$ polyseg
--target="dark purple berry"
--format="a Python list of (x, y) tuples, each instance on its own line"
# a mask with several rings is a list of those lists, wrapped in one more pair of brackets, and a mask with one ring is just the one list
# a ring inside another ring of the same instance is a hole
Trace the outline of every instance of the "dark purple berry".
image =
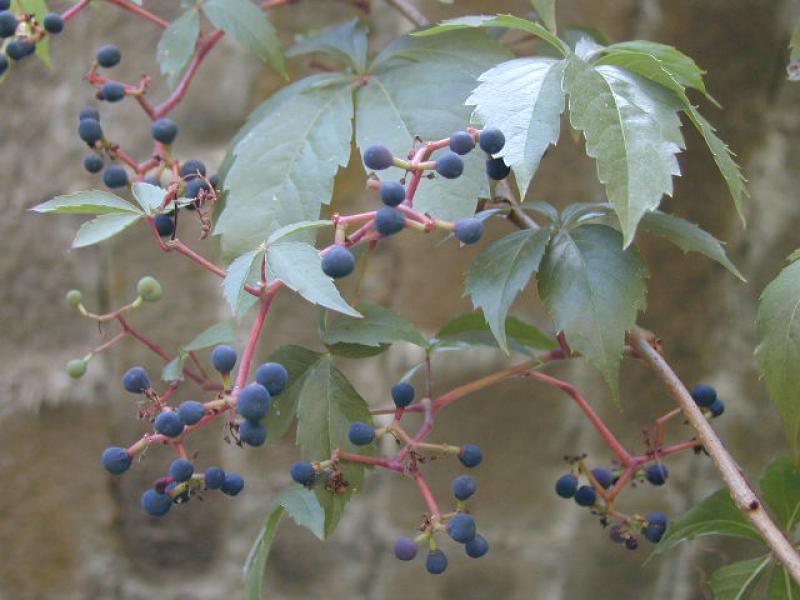
[(555, 488), (557, 495), (563, 498), (572, 498), (575, 494), (578, 487), (578, 478), (573, 474), (566, 474), (559, 478), (556, 483)]
[(116, 165), (109, 165), (103, 174), (103, 181), (106, 186), (113, 189), (127, 186), (129, 181), (127, 172), (122, 166)]
[(709, 406), (709, 410), (713, 417), (718, 417), (724, 413), (725, 409), (725, 404), (723, 400), (718, 398)]
[(141, 496), (141, 506), (146, 512), (152, 516), (159, 517), (164, 516), (170, 509), (172, 505), (172, 501), (170, 497), (153, 489), (149, 489)]
[(103, 169), (104, 165), (104, 161), (103, 157), (95, 153), (89, 153), (84, 156), (84, 168), (90, 173), (98, 173)]
[(613, 480), (613, 476), (610, 470), (602, 468), (594, 468), (591, 472), (594, 477), (597, 481), (599, 485), (605, 489), (611, 487)]
[(395, 556), (400, 560), (405, 561), (409, 561), (415, 558), (418, 550), (418, 545), (413, 539), (406, 537), (401, 537), (396, 540), (394, 548)]
[(119, 47), (112, 44), (102, 46), (97, 52), (96, 59), (98, 64), (103, 67), (108, 68), (116, 66), (121, 60), (121, 51)]
[(222, 492), (230, 496), (235, 496), (239, 494), (244, 487), (245, 482), (242, 476), (236, 473), (226, 473), (224, 481), (221, 487)]
[(348, 436), (351, 443), (357, 446), (363, 446), (372, 443), (375, 439), (376, 435), (373, 427), (363, 422), (353, 422), (350, 427)]
[(439, 549), (430, 551), (426, 559), (426, 569), (429, 573), (438, 575), (442, 573), (446, 570), (448, 563), (446, 555)]
[(11, 4), (11, 0), (0, 0), (0, 11), (5, 11), (10, 9)]
[(509, 166), (507, 166), (502, 158), (493, 158), (486, 161), (486, 170), (487, 174), (491, 179), (499, 181), (504, 179), (509, 175), (511, 170)]
[(178, 414), (183, 423), (188, 426), (193, 425), (200, 421), (205, 414), (205, 408), (202, 403), (192, 400), (188, 400), (181, 403), (178, 408)]
[(12, 36), (15, 34), (18, 24), (16, 16), (10, 12), (6, 10), (0, 13), (0, 38), (7, 38)]
[(459, 459), (466, 468), (473, 468), (480, 464), (483, 458), (482, 452), (479, 447), (473, 444), (466, 444), (461, 447), (459, 454)]
[(221, 488), (225, 480), (225, 472), (221, 467), (212, 466), (207, 469), (204, 475), (205, 485), (207, 489), (217, 489)]
[(443, 177), (450, 179), (458, 178), (463, 172), (464, 165), (463, 161), (459, 155), (453, 152), (448, 152), (438, 157), (435, 163), (435, 170)]
[(691, 395), (695, 402), (702, 407), (710, 407), (717, 398), (717, 393), (714, 387), (704, 384), (699, 384), (692, 388)]
[(123, 386), (129, 393), (144, 393), (150, 386), (150, 380), (147, 372), (143, 367), (137, 366), (127, 370), (122, 379)]
[(161, 237), (171, 237), (175, 230), (175, 221), (172, 214), (159, 214), (154, 217), (154, 224), (158, 232)]
[(221, 373), (226, 374), (232, 372), (237, 360), (237, 352), (232, 346), (223, 344), (215, 347), (211, 357), (214, 368)]
[(465, 544), (465, 550), (467, 555), (472, 558), (479, 558), (485, 555), (489, 550), (489, 543), (482, 535), (476, 534), (474, 538)]
[(471, 135), (465, 131), (460, 131), (455, 133), (450, 137), (449, 144), (449, 149), (459, 155), (466, 155), (475, 147), (475, 141), (472, 135)]
[(627, 536), (625, 535), (623, 526), (618, 524), (610, 526), (609, 533), (609, 538), (615, 543), (622, 544), (626, 542)]
[(151, 126), (151, 133), (153, 138), (160, 143), (169, 145), (174, 141), (178, 133), (178, 126), (172, 119), (166, 118), (160, 118), (153, 122)]
[(80, 138), (90, 146), (94, 147), (96, 143), (103, 138), (103, 130), (98, 120), (91, 118), (81, 118), (78, 131)]
[(484, 223), (479, 219), (473, 217), (460, 220), (455, 223), (454, 232), (455, 235), (458, 240), (465, 244), (473, 244), (479, 241), (483, 234), (484, 230)]
[(656, 486), (660, 486), (664, 484), (668, 477), (668, 470), (666, 466), (662, 464), (652, 464), (645, 468), (645, 476), (650, 483)]
[(64, 21), (60, 14), (54, 13), (47, 13), (43, 19), (43, 26), (45, 30), (49, 33), (53, 34), (57, 34), (62, 32), (64, 28)]
[(98, 110), (94, 107), (89, 106), (85, 106), (80, 110), (79, 115), (79, 121), (87, 118), (97, 120), (99, 123), (100, 119), (100, 115)]
[(477, 483), (474, 477), (470, 475), (461, 475), (454, 479), (452, 483), (452, 491), (455, 497), (460, 501), (464, 501), (471, 497), (477, 490)]
[(311, 486), (316, 478), (316, 472), (311, 462), (299, 461), (293, 464), (290, 470), (290, 475), (294, 481), (304, 486)]
[(186, 186), (186, 198), (196, 199), (200, 194), (201, 190), (206, 192), (206, 193), (210, 192), (210, 186), (202, 179), (198, 177), (193, 177), (195, 178), (189, 180)]
[(184, 424), (178, 415), (178, 414), (172, 411), (166, 411), (161, 413), (156, 417), (154, 425), (157, 432), (168, 437), (177, 437), (183, 432)]
[(125, 448), (117, 447), (109, 447), (104, 450), (101, 458), (103, 466), (112, 474), (119, 475), (127, 471), (131, 464), (132, 459), (128, 452)]
[(376, 144), (370, 146), (364, 151), (363, 160), (368, 169), (375, 170), (383, 170), (388, 168), (393, 165), (394, 157), (391, 151), (384, 145)]
[(194, 466), (188, 459), (180, 457), (172, 462), (169, 468), (169, 475), (177, 482), (183, 482), (190, 479), (194, 472)]
[(375, 227), (378, 232), (385, 236), (389, 236), (398, 233), (405, 227), (406, 217), (399, 209), (386, 206), (376, 211), (375, 220)]
[(636, 550), (638, 547), (638, 542), (635, 538), (631, 537), (628, 537), (625, 541), (625, 547), (629, 550)]
[(405, 198), (405, 187), (398, 181), (385, 181), (381, 183), (380, 190), (380, 196), (383, 203), (388, 206), (395, 207), (402, 203)]
[(495, 154), (501, 150), (505, 144), (505, 138), (503, 133), (497, 128), (490, 127), (481, 131), (479, 138), (479, 144), (482, 150), (491, 155)]
[(447, 532), (454, 541), (464, 544), (472, 540), (476, 535), (476, 526), (474, 518), (470, 515), (465, 513), (457, 513), (447, 524)]
[(355, 269), (356, 259), (352, 252), (344, 246), (340, 245), (333, 245), (322, 257), (321, 266), (322, 270), (327, 276), (335, 279), (344, 277), (350, 274)]
[(575, 502), (580, 506), (586, 506), (584, 507), (593, 506), (596, 502), (597, 494), (594, 488), (588, 485), (580, 486), (575, 493), (574, 498)]
[(415, 397), (415, 390), (413, 386), (406, 382), (399, 382), (392, 387), (391, 392), (392, 398), (395, 404), (399, 408), (406, 407), (412, 403)]
[(195, 159), (191, 159), (182, 164), (180, 171), (181, 176), (188, 181), (198, 176), (198, 174), (204, 177), (206, 174), (206, 167), (204, 163)]
[(265, 425), (257, 421), (244, 420), (239, 427), (239, 434), (241, 441), (251, 446), (256, 447), (263, 445), (266, 441), (267, 437), (267, 430)]
[(17, 39), (8, 43), (6, 47), (6, 53), (9, 58), (15, 61), (19, 61), (33, 53), (35, 49), (35, 45), (28, 41), (23, 39)]
[(285, 389), (288, 382), (289, 375), (287, 370), (282, 364), (274, 362), (269, 362), (261, 365), (256, 372), (256, 381), (267, 389), (271, 396), (277, 396)]
[(269, 393), (265, 387), (257, 383), (247, 385), (241, 391), (238, 398), (238, 411), (241, 416), (250, 421), (258, 421), (266, 416), (271, 406), (271, 399)]
[(7, 71), (10, 64), (9, 60), (5, 54), (0, 54), (0, 76), (1, 76)]
[(125, 98), (126, 94), (125, 86), (119, 82), (109, 81), (102, 85), (102, 92), (104, 100), (112, 103), (121, 101)]

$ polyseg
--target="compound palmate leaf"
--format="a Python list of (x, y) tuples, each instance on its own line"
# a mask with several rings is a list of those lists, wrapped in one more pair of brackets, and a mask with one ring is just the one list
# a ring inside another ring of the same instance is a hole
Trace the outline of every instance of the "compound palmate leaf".
[[(735, 562), (716, 570), (713, 574), (710, 582), (714, 595), (715, 600), (741, 600), (748, 597), (750, 592), (771, 562), (771, 555), (768, 554), (751, 559)], [(770, 596), (771, 600), (776, 600)]]
[(539, 293), (554, 320), (556, 329), (564, 332), (571, 347), (582, 355), (601, 372), (609, 387), (614, 401), (619, 401), (618, 371), (624, 347), (625, 333), (635, 325), (637, 311), (645, 309), (647, 269), (637, 248), (633, 247), (623, 250), (620, 232), (603, 225), (588, 225), (570, 230), (561, 230), (552, 238), (539, 269)]
[(161, 72), (167, 79), (170, 88), (174, 88), (182, 72), (194, 53), (196, 41), (200, 32), (200, 21), (199, 14), (196, 8), (192, 8), (172, 22), (162, 35), (157, 47), (157, 55)]
[(226, 197), (225, 206), (216, 225), (215, 233), (221, 235), (223, 250), (228, 255), (242, 254), (261, 243), (270, 233), (286, 225), (318, 219), (322, 204), (329, 202), (332, 196), (334, 178), (339, 168), (348, 164), (351, 146), (353, 107), (352, 82), (337, 74), (323, 74), (309, 77), (284, 88), (256, 109), (234, 141), (222, 173)]
[[(357, 421), (371, 423), (372, 418), (366, 403), (340, 371), (333, 366), (331, 356), (326, 354), (310, 367), (303, 377), (302, 389), (298, 393), (297, 415), (298, 419), (297, 440), (305, 460), (318, 461), (329, 459), (333, 450), (338, 448), (343, 451), (370, 454), (374, 454), (374, 444), (356, 447), (347, 439), (350, 423)], [(317, 495), (325, 511), (325, 538), (330, 535), (338, 523), (346, 504), (353, 492), (359, 490), (364, 476), (364, 468), (362, 464), (344, 461), (340, 466), (348, 487), (346, 492), (329, 491), (323, 487), (317, 488)]]
[(552, 144), (556, 144), (560, 133), (560, 116), (564, 109), (565, 103), (562, 85), (566, 61), (540, 57), (526, 57), (504, 62), (479, 76), (480, 84), (466, 101), (467, 105), (476, 105), (473, 119), (485, 125), (500, 127), (507, 141), (499, 154), (514, 171), (520, 192), (524, 196), (546, 150)]
[(110, 213), (123, 213), (142, 214), (140, 210), (129, 202), (110, 192), (99, 190), (88, 190), (66, 195), (59, 196), (30, 208), (30, 211), (44, 214), (49, 213), (105, 214)]
[(467, 271), (465, 283), (466, 293), (471, 297), (473, 305), (483, 311), (486, 320), (500, 347), (507, 352), (508, 348), (506, 334), (506, 317), (514, 299), (527, 284), (532, 276), (538, 269), (551, 234), (550, 229), (522, 230), (511, 234), (495, 242), (480, 253)]
[(619, 218), (626, 246), (632, 242), (638, 223), (644, 214), (657, 208), (664, 194), (672, 195), (673, 186), (672, 177), (680, 174), (676, 155), (684, 146), (677, 111), (682, 105), (674, 93), (644, 78), (612, 65), (594, 66), (573, 54), (568, 59), (563, 85), (569, 96), (570, 120), (574, 128), (582, 131), (586, 140), (587, 153), (596, 160), (599, 179), (605, 185), (608, 199), (612, 203)]
[[(443, 138), (468, 127), (471, 110), (463, 104), (475, 86), (475, 79), (486, 70), (509, 57), (509, 53), (495, 40), (482, 31), (456, 31), (439, 36), (427, 37), (404, 37), (387, 46), (370, 65), (364, 84), (357, 93), (356, 140), (362, 152), (371, 144), (385, 144), (398, 156), (405, 157), (412, 148), (417, 135), (429, 140)], [(438, 218), (454, 221), (474, 214), (478, 196), (488, 191), (488, 182), (485, 174), (484, 159), (478, 151), (464, 157), (464, 174), (456, 180), (423, 179), (415, 198), (415, 207)], [(398, 168), (382, 172), (382, 177), (399, 178), (404, 174)]]
[(100, 215), (92, 220), (85, 223), (80, 227), (72, 243), (72, 248), (80, 248), (95, 244), (108, 239), (120, 233), (135, 223), (142, 218), (142, 214), (120, 213), (110, 213)]
[(409, 320), (389, 308), (377, 305), (367, 304), (359, 304), (356, 309), (364, 316), (360, 320), (348, 317), (340, 317), (330, 324), (322, 338), (323, 342), (330, 345), (342, 343), (372, 346), (378, 346), (402, 340), (425, 348), (428, 344), (426, 338), (419, 332)]
[(755, 353), (762, 374), (766, 382), (770, 397), (777, 407), (780, 413), (788, 443), (792, 454), (797, 461), (799, 455), (798, 440), (800, 433), (800, 262), (794, 262), (782, 270), (780, 274), (767, 286), (761, 296), (757, 319), (760, 341)]

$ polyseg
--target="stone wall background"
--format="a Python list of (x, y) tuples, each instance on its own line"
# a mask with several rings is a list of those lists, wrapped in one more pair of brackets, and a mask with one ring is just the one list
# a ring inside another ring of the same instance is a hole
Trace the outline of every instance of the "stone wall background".
[[(212, 429), (192, 442), (207, 461), (243, 472), (248, 491), (235, 500), (213, 496), (155, 523), (138, 510), (139, 491), (168, 465), (169, 454), (156, 451), (122, 479), (110, 479), (97, 463), (104, 446), (137, 438), (143, 431), (117, 382), (123, 370), (132, 363), (158, 364), (138, 346), (127, 342), (95, 364), (77, 385), (63, 374), (63, 363), (98, 343), (97, 331), (63, 305), (63, 293), (80, 286), (88, 305), (104, 309), (127, 300), (138, 277), (152, 272), (165, 284), (166, 300), (133, 318), (171, 348), (226, 314), (216, 282), (187, 261), (163, 254), (134, 229), (113, 243), (73, 253), (65, 252), (79, 219), (33, 217), (24, 210), (40, 200), (95, 184), (79, 165), (83, 150), (74, 130), (77, 111), (91, 96), (81, 77), (97, 45), (114, 41), (126, 54), (119, 77), (159, 72), (152, 59), (160, 30), (100, 2), (72, 23), (54, 46), (55, 72), (31, 61), (0, 88), (0, 162), (5, 179), (0, 204), (0, 318), (3, 330), (0, 364), (0, 600), (144, 599), (209, 600), (241, 595), (241, 565), (275, 491), (287, 483), (286, 470), (299, 454), (291, 439), (276, 447), (244, 452), (226, 445)], [(779, 425), (753, 364), (757, 296), (798, 243), (800, 171), (800, 85), (785, 82), (786, 43), (800, 7), (789, 0), (560, 0), (560, 25), (592, 23), (616, 40), (643, 37), (677, 45), (708, 70), (708, 86), (726, 109), (703, 108), (738, 155), (750, 181), (749, 228), (742, 231), (720, 178), (699, 137), (687, 130), (688, 149), (680, 158), (684, 174), (668, 207), (729, 241), (731, 254), (750, 282), (742, 285), (714, 264), (649, 238), (640, 242), (651, 267), (649, 310), (641, 322), (664, 337), (670, 360), (687, 382), (710, 381), (722, 391), (729, 408), (716, 427), (752, 478), (784, 448)], [(474, 564), (453, 549), (447, 575), (428, 578), (421, 564), (399, 564), (390, 553), (391, 541), (414, 524), (423, 508), (412, 484), (381, 473), (372, 474), (333, 538), (324, 544), (287, 521), (276, 540), (267, 570), (269, 598), (571, 599), (652, 598), (674, 600), (708, 597), (702, 585), (722, 561), (754, 555), (753, 547), (714, 540), (691, 544), (642, 565), (648, 551), (627, 552), (612, 545), (593, 519), (551, 492), (563, 454), (584, 451), (608, 461), (611, 457), (568, 399), (537, 385), (512, 380), (454, 405), (440, 421), (435, 439), (478, 442), (486, 453), (474, 508), (493, 551)], [(395, 307), (429, 332), (470, 306), (461, 296), (461, 274), (475, 253), (445, 244), (429, 262), (430, 244), (413, 235), (381, 247), (365, 284), (365, 297)], [(216, 166), (248, 111), (281, 84), (228, 39), (213, 54), (176, 118), (181, 125), (180, 151)], [(611, 407), (599, 377), (581, 365), (557, 365), (552, 371), (579, 384), (626, 443), (638, 442), (639, 430), (671, 403), (641, 365), (625, 363), (622, 413)], [(531, 195), (561, 204), (598, 197), (601, 192), (582, 147), (565, 132), (558, 148), (544, 161)], [(630, 510), (665, 510), (674, 516), (720, 485), (709, 461), (685, 456), (669, 461), (673, 474), (667, 487), (630, 493)], [(399, 345), (377, 359), (342, 366), (372, 404), (386, 403), (385, 389), (415, 360), (414, 350)], [(286, 342), (314, 344), (313, 311), (287, 294), (278, 299), (260, 355)], [(355, 11), (331, 0), (308, 0), (272, 13), (285, 35), (347, 19)], [(494, 352), (453, 353), (435, 367), (439, 391), (502, 363)], [(148, 151), (149, 133), (143, 113), (102, 107), (105, 128), (140, 155)], [(429, 0), (418, 3), (432, 19), (473, 12), (523, 12), (528, 2), (460, 0), (454, 8)], [(350, 166), (337, 183), (337, 206), (367, 205), (360, 167)], [(380, 0), (369, 19), (377, 45), (408, 27)], [(431, 470), (435, 491), (444, 494), (456, 467), (442, 461)], [(518, 312), (546, 326), (548, 322), (527, 293)], [(147, 6), (166, 16), (178, 14), (177, 2), (151, 0)]]

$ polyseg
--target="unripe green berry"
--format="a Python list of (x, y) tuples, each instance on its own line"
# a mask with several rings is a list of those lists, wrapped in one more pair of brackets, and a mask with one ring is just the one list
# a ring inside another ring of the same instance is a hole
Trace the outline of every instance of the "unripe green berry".
[(68, 375), (73, 378), (77, 379), (81, 377), (85, 374), (87, 367), (87, 362), (82, 359), (74, 359), (67, 362), (66, 368)]
[(75, 289), (68, 291), (65, 297), (67, 304), (73, 308), (77, 308), (81, 304), (82, 300), (82, 293), (78, 290)]
[(153, 302), (160, 300), (162, 296), (163, 292), (161, 285), (154, 277), (146, 276), (141, 278), (137, 284), (137, 293), (141, 296), (144, 301)]

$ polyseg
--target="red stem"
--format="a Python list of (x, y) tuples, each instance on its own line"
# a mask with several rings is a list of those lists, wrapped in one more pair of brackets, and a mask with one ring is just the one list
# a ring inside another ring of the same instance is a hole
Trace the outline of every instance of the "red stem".
[(127, 0), (106, 0), (106, 1), (138, 15), (158, 25), (163, 28), (169, 27), (170, 23), (147, 10)]
[(415, 471), (413, 474), (414, 479), (424, 498), (432, 517), (436, 517), (440, 516), (440, 511), (437, 503), (427, 483), (422, 475), (419, 471)]
[(280, 287), (276, 285), (271, 288), (262, 299), (258, 314), (253, 324), (247, 344), (240, 364), (234, 389), (234, 395), (238, 395), (238, 391), (243, 388), (247, 380), (251, 364), (270, 306), (275, 295)]
[(372, 456), (349, 453), (337, 449), (334, 453), (334, 457), (339, 460), (343, 460), (351, 462), (355, 462), (364, 464), (368, 464), (385, 468), (396, 471), (402, 471), (402, 467), (398, 468), (397, 466), (393, 465), (387, 460)]
[(85, 8), (90, 4), (91, 0), (81, 0), (72, 6), (61, 14), (62, 19), (66, 22), (73, 18)]

